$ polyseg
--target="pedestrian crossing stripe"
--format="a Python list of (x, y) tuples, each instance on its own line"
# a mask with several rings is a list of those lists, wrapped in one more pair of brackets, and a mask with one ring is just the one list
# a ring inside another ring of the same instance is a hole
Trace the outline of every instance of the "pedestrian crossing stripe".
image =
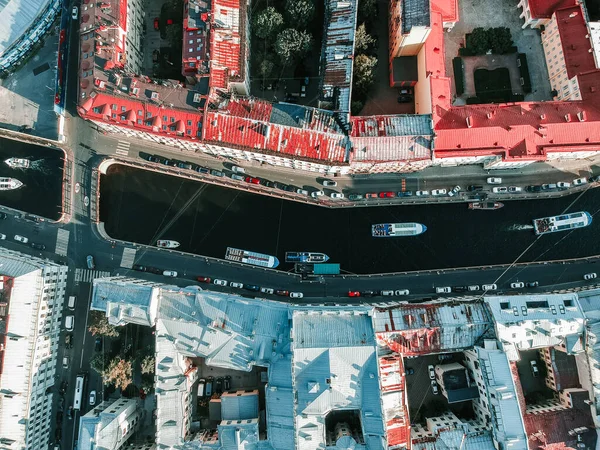
[(118, 141), (117, 147), (115, 153), (119, 155), (126, 156), (128, 156), (128, 152), (130, 147), (130, 142), (122, 141)]
[(82, 282), (92, 282), (94, 279), (99, 278), (110, 277), (111, 273), (107, 271), (103, 271), (84, 269), (77, 268), (75, 271), (75, 283)]
[(62, 256), (67, 256), (68, 245), (69, 241), (70, 232), (59, 227), (57, 234), (55, 253)]
[(123, 249), (123, 253), (120, 265), (121, 267), (131, 269), (135, 260), (136, 253), (136, 249), (133, 249), (127, 247)]

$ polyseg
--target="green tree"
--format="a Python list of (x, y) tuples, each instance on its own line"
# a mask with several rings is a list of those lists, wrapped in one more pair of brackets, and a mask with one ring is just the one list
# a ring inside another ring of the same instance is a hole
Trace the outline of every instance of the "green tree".
[(144, 374), (153, 374), (155, 371), (155, 356), (153, 355), (148, 355), (143, 358), (140, 364), (141, 364), (141, 373)]
[(467, 42), (467, 47), (472, 50), (475, 55), (479, 55), (487, 53), (490, 48), (489, 35), (485, 29), (478, 27), (472, 31), (468, 37)]
[(109, 362), (109, 358), (107, 356), (104, 352), (94, 355), (90, 361), (90, 366), (93, 370), (102, 375), (105, 369)]
[(272, 59), (268, 54), (261, 62), (259, 66), (259, 72), (262, 77), (267, 78), (270, 76), (275, 66), (275, 65)]
[(119, 337), (119, 329), (114, 326), (109, 324), (105, 314), (100, 311), (92, 311), (90, 315), (91, 320), (87, 330), (94, 336), (98, 335), (110, 337)]
[(354, 116), (359, 115), (364, 106), (364, 103), (361, 101), (357, 100), (353, 100), (351, 103), (351, 112), (352, 116)]
[(126, 389), (132, 382), (132, 362), (128, 360), (125, 360), (119, 357), (117, 357), (110, 361), (108, 365), (102, 374), (104, 384), (114, 384), (115, 388)]
[(312, 43), (312, 36), (308, 33), (304, 31), (299, 31), (291, 27), (280, 32), (275, 43), (275, 51), (284, 63), (292, 61), (293, 59), (302, 57), (304, 54), (310, 50)]
[(282, 28), (284, 20), (282, 15), (273, 7), (268, 7), (263, 10), (254, 16), (252, 23), (253, 28), (252, 29), (255, 35), (260, 38), (265, 39), (273, 36)]
[(373, 23), (378, 16), (377, 0), (358, 0), (358, 11), (357, 15), (358, 23), (364, 23), (362, 22)]
[(315, 11), (315, 7), (311, 0), (287, 0), (286, 5), (286, 14), (290, 25), (297, 29), (304, 29), (308, 23), (312, 20)]
[(365, 23), (362, 23), (357, 29), (355, 35), (355, 53), (362, 53), (367, 51), (371, 45), (375, 43), (375, 39), (371, 35), (367, 33)]
[(353, 88), (360, 97), (366, 95), (374, 82), (374, 72), (378, 62), (377, 58), (363, 54), (360, 54), (354, 58), (353, 77)]
[(488, 36), (489, 44), (491, 48), (493, 53), (498, 54), (504, 54), (508, 53), (513, 45), (513, 42), (511, 34), (510, 29), (506, 27), (497, 27), (488, 30)]

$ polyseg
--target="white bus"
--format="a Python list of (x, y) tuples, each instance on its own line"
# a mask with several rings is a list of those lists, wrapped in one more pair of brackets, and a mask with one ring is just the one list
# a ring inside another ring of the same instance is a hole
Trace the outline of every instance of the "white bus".
[(85, 382), (85, 375), (83, 374), (78, 374), (76, 380), (74, 399), (73, 408), (75, 410), (79, 410), (81, 406), (82, 396), (84, 388)]

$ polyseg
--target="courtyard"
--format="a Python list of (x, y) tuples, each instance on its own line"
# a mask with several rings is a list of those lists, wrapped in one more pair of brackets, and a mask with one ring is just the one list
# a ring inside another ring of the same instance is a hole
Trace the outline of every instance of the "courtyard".
[[(476, 27), (490, 28), (503, 26), (509, 28), (513, 40), (514, 46), (518, 47), (518, 52), (526, 54), (531, 80), (532, 92), (525, 95), (525, 101), (537, 101), (552, 100), (550, 84), (539, 30), (528, 28), (522, 29), (523, 21), (520, 17), (521, 9), (517, 8), (518, 0), (508, 0), (504, 2), (496, 2), (489, 0), (473, 0), (468, 2), (459, 0), (459, 21), (450, 32), (445, 32), (445, 59), (446, 73), (452, 77), (453, 71), (452, 61), (459, 53), (459, 49), (465, 45), (465, 35), (471, 32)], [(455, 105), (466, 104), (466, 98), (476, 95), (473, 77), (474, 70), (484, 68), (492, 70), (501, 67), (508, 69), (513, 93), (523, 92), (518, 79), (518, 69), (516, 63), (517, 54), (508, 54), (504, 55), (488, 55), (462, 58), (465, 66), (465, 93), (455, 101)], [(453, 98), (457, 97), (454, 81), (451, 85)], [(515, 61), (509, 61), (508, 58), (515, 58)], [(481, 58), (486, 60), (483, 66)]]

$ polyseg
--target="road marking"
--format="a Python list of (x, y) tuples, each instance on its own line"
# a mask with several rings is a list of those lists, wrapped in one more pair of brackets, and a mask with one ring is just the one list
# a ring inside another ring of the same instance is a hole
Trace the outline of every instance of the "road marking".
[(82, 282), (92, 282), (93, 279), (106, 277), (110, 276), (110, 272), (105, 271), (101, 271), (77, 268), (75, 271), (75, 283)]
[(69, 241), (70, 231), (59, 228), (58, 230), (57, 237), (55, 253), (62, 256), (67, 256), (68, 245)]
[(131, 269), (133, 265), (135, 259), (136, 253), (136, 249), (128, 248), (127, 247), (123, 249), (123, 253), (122, 258), (120, 265), (122, 267)]
[(117, 147), (115, 153), (119, 155), (126, 156), (128, 156), (128, 153), (131, 143), (126, 141), (118, 141)]

